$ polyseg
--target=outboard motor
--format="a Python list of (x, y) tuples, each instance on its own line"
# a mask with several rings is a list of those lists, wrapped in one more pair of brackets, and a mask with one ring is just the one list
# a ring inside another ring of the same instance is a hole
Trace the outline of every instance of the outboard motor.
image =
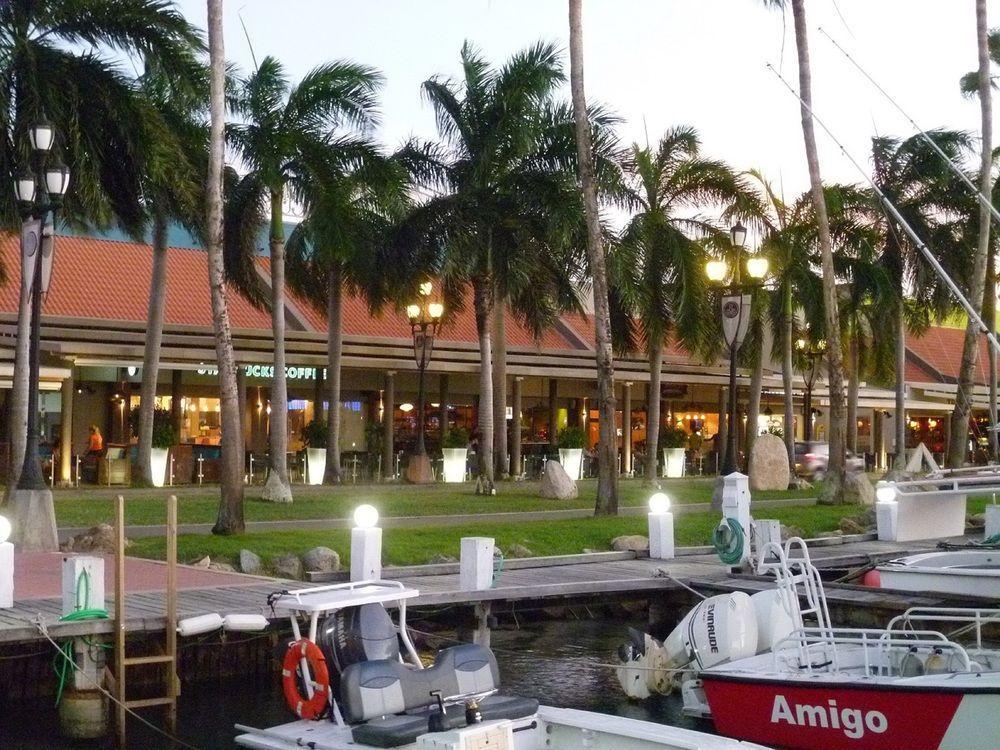
[(400, 653), (397, 629), (382, 604), (374, 603), (339, 610), (324, 618), (317, 635), (317, 641), (330, 668), (332, 678), (339, 678), (345, 669), (352, 664), (367, 661), (388, 659), (397, 660)]

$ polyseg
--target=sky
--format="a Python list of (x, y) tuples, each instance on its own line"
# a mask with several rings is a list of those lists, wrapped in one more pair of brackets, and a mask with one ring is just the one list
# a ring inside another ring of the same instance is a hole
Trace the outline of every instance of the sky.
[[(602, 102), (624, 120), (619, 129), (623, 142), (654, 143), (671, 125), (688, 124), (700, 131), (703, 155), (724, 159), (738, 169), (759, 168), (789, 201), (808, 187), (797, 100), (764, 65), (771, 63), (797, 88), (797, 65), (791, 14), (766, 8), (761, 0), (583, 0), (587, 102)], [(568, 50), (567, 0), (225, 0), (224, 11), (226, 57), (248, 70), (253, 64), (248, 35), (257, 59), (269, 54), (279, 57), (294, 82), (319, 63), (344, 58), (375, 66), (385, 75), (379, 137), (392, 146), (411, 136), (435, 138), (433, 114), (420, 95), (420, 83), (434, 75), (457, 76), (460, 50), (465, 39), (477, 44), (488, 59), (499, 64), (512, 53), (542, 39)], [(979, 133), (979, 102), (962, 98), (957, 87), (960, 76), (976, 67), (974, 0), (807, 0), (815, 112), (865, 169), (872, 135), (908, 135), (916, 131), (817, 30), (822, 27), (866, 69), (923, 129), (945, 126)], [(822, 174), (826, 182), (856, 182), (863, 178), (825, 134), (818, 130)], [(204, 28), (206, 0), (179, 0), (180, 9), (191, 20)], [(992, 24), (1000, 27), (1000, 0), (988, 0)]]

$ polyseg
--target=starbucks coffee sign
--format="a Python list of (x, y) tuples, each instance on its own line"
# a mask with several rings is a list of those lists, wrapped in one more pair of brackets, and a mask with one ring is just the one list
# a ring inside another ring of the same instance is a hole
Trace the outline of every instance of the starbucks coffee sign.
[[(285, 375), (288, 380), (316, 380), (318, 368), (312, 367), (286, 366)], [(244, 371), (247, 378), (271, 380), (275, 371), (273, 365), (252, 364), (244, 366)], [(197, 370), (197, 375), (218, 376), (218, 368), (202, 368)], [(326, 368), (322, 368), (323, 376), (326, 377)]]

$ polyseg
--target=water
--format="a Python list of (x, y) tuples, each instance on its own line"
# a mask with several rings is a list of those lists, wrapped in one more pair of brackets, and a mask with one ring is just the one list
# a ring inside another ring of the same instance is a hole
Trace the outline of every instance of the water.
[[(705, 730), (708, 724), (682, 716), (679, 696), (657, 697), (639, 703), (625, 699), (612, 668), (603, 665), (612, 663), (615, 650), (625, 637), (625, 624), (616, 620), (573, 620), (529, 624), (517, 630), (495, 630), (491, 642), (499, 663), (505, 693), (534, 697), (544, 704), (586, 710)], [(233, 747), (234, 723), (265, 727), (290, 721), (276, 672), (272, 680), (256, 682), (230, 681), (186, 687), (179, 703), (179, 736), (186, 742), (201, 750)], [(58, 737), (55, 710), (48, 702), (7, 712), (0, 720), (0, 750), (104, 750), (112, 748), (111, 740), (73, 744)], [(154, 732), (131, 720), (128, 727), (129, 747), (150, 750), (175, 747)], [(143, 711), (143, 716), (159, 721), (159, 713), (154, 709)]]

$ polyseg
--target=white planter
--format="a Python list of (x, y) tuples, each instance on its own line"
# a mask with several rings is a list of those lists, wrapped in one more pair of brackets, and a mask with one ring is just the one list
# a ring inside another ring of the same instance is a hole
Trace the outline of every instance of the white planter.
[(663, 476), (670, 478), (682, 477), (684, 473), (685, 455), (685, 448), (672, 448), (670, 449), (663, 449)]
[(327, 457), (327, 450), (324, 448), (306, 448), (306, 454), (307, 484), (314, 485), (321, 485), (323, 482)]
[(445, 483), (460, 483), (465, 481), (468, 450), (467, 448), (443, 448), (443, 479)]
[(559, 449), (560, 462), (563, 467), (570, 478), (575, 480), (582, 479), (583, 463), (583, 449)]
[(169, 448), (154, 448), (151, 449), (150, 459), (151, 475), (151, 481), (155, 487), (162, 487), (166, 484), (169, 458)]

